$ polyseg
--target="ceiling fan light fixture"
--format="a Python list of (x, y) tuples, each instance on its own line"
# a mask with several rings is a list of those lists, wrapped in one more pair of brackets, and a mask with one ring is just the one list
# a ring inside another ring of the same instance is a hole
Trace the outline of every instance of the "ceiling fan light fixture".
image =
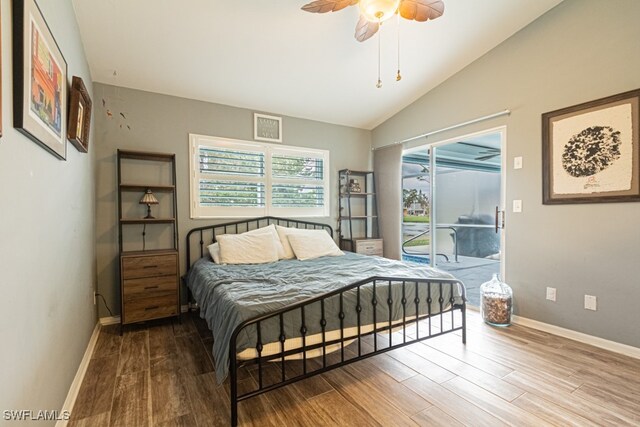
[(382, 22), (392, 17), (397, 11), (401, 0), (360, 0), (359, 5), (361, 13), (369, 22)]

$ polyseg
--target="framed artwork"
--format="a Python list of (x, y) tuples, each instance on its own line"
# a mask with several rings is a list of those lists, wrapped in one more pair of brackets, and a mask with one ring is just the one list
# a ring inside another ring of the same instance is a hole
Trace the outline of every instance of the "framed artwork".
[(67, 64), (35, 0), (13, 0), (13, 85), (14, 127), (60, 159), (66, 159), (67, 119)]
[(256, 113), (254, 113), (254, 139), (257, 140), (271, 142), (282, 142), (282, 118), (280, 117), (273, 116)]
[(640, 101), (640, 88), (605, 98), (542, 114), (543, 166), (543, 204), (592, 203), (640, 201), (640, 147), (639, 143)]
[(89, 135), (92, 104), (89, 94), (81, 78), (74, 75), (72, 82), (70, 100), (68, 130), (68, 140), (81, 152), (88, 152)]

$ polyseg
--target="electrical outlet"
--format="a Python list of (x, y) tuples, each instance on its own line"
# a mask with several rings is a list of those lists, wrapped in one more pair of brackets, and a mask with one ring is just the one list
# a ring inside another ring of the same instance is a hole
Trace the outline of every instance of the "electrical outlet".
[(585, 294), (584, 301), (584, 309), (596, 311), (597, 309), (597, 300), (596, 296), (586, 295)]
[(523, 165), (523, 158), (520, 156), (514, 158), (514, 163), (513, 168), (516, 169), (522, 169)]
[(513, 211), (514, 213), (518, 213), (522, 212), (522, 200), (513, 200)]
[(546, 290), (546, 299), (552, 301), (556, 302), (556, 288), (547, 287)]

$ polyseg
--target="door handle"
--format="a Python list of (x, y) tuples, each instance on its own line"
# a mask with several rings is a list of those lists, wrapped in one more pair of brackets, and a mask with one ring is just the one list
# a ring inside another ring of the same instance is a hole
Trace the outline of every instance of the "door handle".
[(495, 213), (495, 233), (499, 233), (499, 229), (504, 229), (505, 225), (505, 212), (504, 210), (500, 210), (498, 206), (496, 206)]

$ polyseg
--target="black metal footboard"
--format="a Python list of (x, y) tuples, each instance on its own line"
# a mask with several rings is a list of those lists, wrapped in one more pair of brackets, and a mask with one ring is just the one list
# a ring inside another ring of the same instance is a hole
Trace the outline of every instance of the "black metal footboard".
[[(231, 425), (236, 427), (238, 420), (238, 403), (245, 400), (309, 377), (382, 353), (447, 333), (462, 331), (462, 342), (466, 343), (466, 293), (463, 283), (455, 279), (420, 278), (372, 277), (324, 294), (245, 321), (234, 330), (230, 342)], [(239, 392), (239, 367), (253, 369), (257, 380), (251, 389)], [(386, 338), (377, 334), (387, 333)], [(247, 357), (247, 351), (253, 355)]]
[[(463, 283), (454, 279), (379, 277), (368, 278), (313, 298), (244, 321), (234, 331), (230, 339), (229, 353), (230, 361), (231, 425), (237, 425), (239, 402), (287, 385), (369, 357), (447, 333), (462, 331), (462, 342), (466, 343), (466, 293)], [(194, 262), (206, 255), (206, 249), (221, 234), (236, 234), (273, 224), (289, 227), (309, 229), (324, 229), (333, 237), (333, 229), (326, 224), (269, 216), (194, 228), (187, 234), (186, 265), (190, 268)], [(240, 368), (254, 369), (248, 381), (241, 381)], [(256, 387), (246, 387), (249, 382)], [(189, 302), (192, 295), (188, 289)]]

